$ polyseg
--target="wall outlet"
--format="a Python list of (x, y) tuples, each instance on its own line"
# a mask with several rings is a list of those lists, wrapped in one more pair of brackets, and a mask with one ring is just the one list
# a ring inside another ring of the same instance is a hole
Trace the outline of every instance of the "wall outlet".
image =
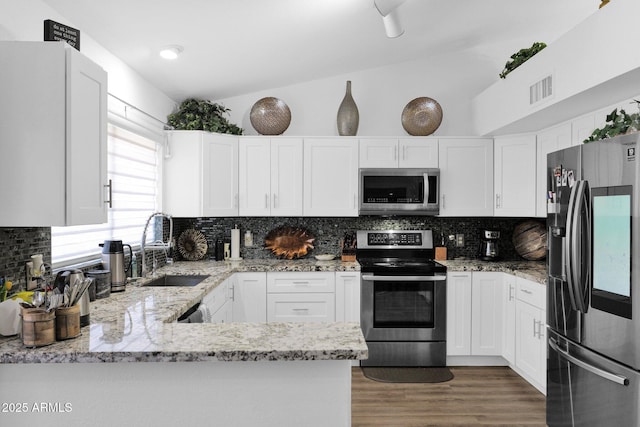
[(456, 234), (456, 247), (464, 247), (464, 234)]

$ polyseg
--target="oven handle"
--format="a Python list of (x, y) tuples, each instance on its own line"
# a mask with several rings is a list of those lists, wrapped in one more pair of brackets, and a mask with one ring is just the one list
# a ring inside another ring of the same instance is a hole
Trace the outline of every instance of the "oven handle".
[(446, 276), (442, 275), (426, 276), (386, 276), (368, 275), (366, 274), (361, 276), (363, 281), (446, 281)]

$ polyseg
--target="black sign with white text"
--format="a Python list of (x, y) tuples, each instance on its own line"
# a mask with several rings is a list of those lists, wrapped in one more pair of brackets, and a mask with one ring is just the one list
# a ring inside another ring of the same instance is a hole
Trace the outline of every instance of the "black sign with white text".
[(80, 51), (80, 31), (76, 29), (51, 20), (44, 20), (44, 41), (57, 41), (62, 40), (66, 42), (77, 50)]

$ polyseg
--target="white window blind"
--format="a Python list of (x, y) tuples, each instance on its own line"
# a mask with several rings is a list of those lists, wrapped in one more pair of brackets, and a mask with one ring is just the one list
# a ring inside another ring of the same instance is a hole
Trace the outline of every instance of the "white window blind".
[(52, 261), (54, 268), (75, 264), (99, 258), (101, 249), (98, 245), (105, 240), (121, 240), (125, 243), (138, 246), (148, 217), (157, 210), (157, 194), (159, 175), (158, 165), (160, 142), (111, 124), (108, 127), (108, 176), (112, 181), (112, 190), (113, 206), (108, 212), (108, 223), (95, 225), (60, 227), (52, 227)]

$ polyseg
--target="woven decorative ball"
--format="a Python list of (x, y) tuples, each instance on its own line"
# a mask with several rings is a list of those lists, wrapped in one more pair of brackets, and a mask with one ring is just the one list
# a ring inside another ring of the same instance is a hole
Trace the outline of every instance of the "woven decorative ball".
[(288, 128), (291, 121), (291, 111), (285, 102), (275, 97), (266, 97), (257, 101), (253, 106), (250, 113), (250, 120), (252, 125), (257, 132), (263, 135), (280, 135)]
[(528, 220), (516, 225), (513, 232), (512, 241), (516, 251), (521, 257), (527, 260), (541, 260), (546, 257), (547, 245), (547, 230), (543, 222), (532, 220)]
[(401, 116), (402, 126), (410, 135), (417, 136), (426, 136), (432, 134), (440, 126), (443, 115), (442, 109), (439, 103), (434, 99), (427, 97), (420, 97), (414, 99), (407, 104), (404, 109)]

